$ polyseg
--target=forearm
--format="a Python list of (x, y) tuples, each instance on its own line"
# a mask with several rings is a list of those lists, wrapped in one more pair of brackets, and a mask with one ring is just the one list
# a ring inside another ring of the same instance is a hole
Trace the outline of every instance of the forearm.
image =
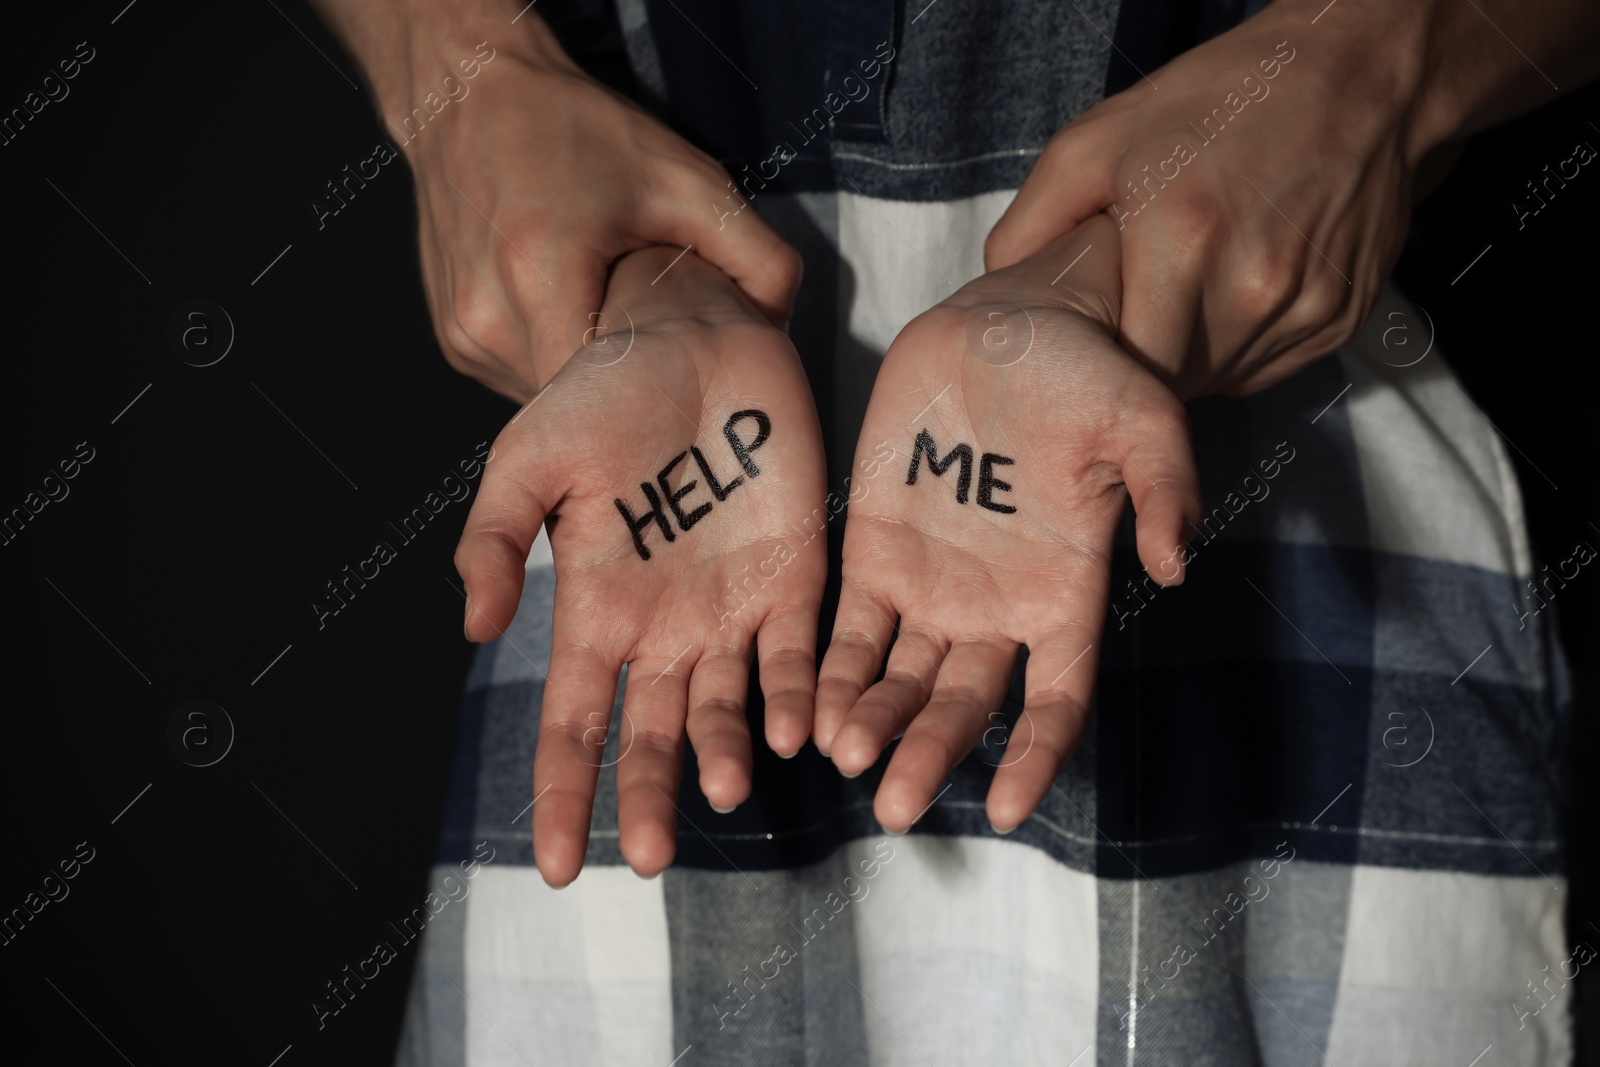
[(472, 59), (477, 44), (487, 42), (498, 51), (512, 51), (525, 62), (548, 69), (569, 72), (577, 70), (540, 17), (531, 9), (519, 15), (517, 6), (504, 0), (310, 0), (312, 6), (360, 65), (382, 117), (395, 126), (418, 102), (418, 89), (436, 91), (444, 76), (459, 78), (465, 73), (457, 64)]
[(1600, 75), (1600, 5), (1591, 0), (1423, 0), (1402, 4), (1382, 0), (1279, 0), (1256, 17), (1275, 21), (1275, 31), (1289, 37), (1306, 55), (1335, 69), (1343, 107), (1398, 106), (1405, 129), (1405, 155), (1413, 167), (1437, 146), (1467, 136), (1538, 107)]
[(1437, 143), (1469, 135), (1533, 109), (1600, 76), (1600, 6), (1591, 0), (1430, 0), (1433, 10), (1423, 87), (1414, 110), (1413, 127), (1416, 136)]

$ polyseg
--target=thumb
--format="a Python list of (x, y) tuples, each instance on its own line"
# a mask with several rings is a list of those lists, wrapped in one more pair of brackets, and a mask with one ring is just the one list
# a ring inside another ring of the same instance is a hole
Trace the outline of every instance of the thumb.
[(545, 519), (566, 493), (557, 480), (562, 467), (552, 449), (544, 447), (546, 435), (540, 417), (539, 404), (549, 391), (549, 386), (527, 404), (498, 436), (485, 463), (485, 473), (453, 560), (467, 590), (464, 632), (469, 641), (489, 641), (503, 634), (516, 613), (523, 586), (525, 561)]
[(517, 297), (527, 324), (527, 340), (536, 377), (535, 387), (545, 386), (576, 352), (588, 346), (597, 333), (604, 333), (609, 325), (600, 313), (609, 264), (603, 256), (579, 242), (564, 242), (561, 254), (552, 256), (555, 265), (548, 277), (534, 277), (518, 290)]
[(1121, 453), (1122, 475), (1136, 512), (1136, 542), (1139, 559), (1145, 570), (1163, 586), (1181, 585), (1187, 571), (1189, 528), (1200, 516), (1201, 502), (1197, 471), (1191, 446), (1187, 413), (1178, 398), (1153, 378), (1143, 385), (1148, 394), (1131, 407), (1136, 413), (1123, 423), (1114, 441)]
[(1063, 128), (1053, 136), (1015, 197), (989, 234), (984, 247), (985, 271), (999, 270), (1025, 259), (1115, 201), (1110, 162), (1089, 132), (1090, 125), (1079, 122)]
[(685, 246), (693, 246), (695, 251), (730, 277), (767, 319), (780, 328), (788, 321), (803, 270), (800, 254), (772, 229), (756, 212), (752, 204), (718, 190), (714, 201), (708, 196), (704, 202), (678, 202), (666, 220), (666, 240)]

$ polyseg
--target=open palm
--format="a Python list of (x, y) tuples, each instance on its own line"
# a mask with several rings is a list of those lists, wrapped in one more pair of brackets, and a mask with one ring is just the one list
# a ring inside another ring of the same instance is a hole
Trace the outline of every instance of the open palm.
[(815, 672), (816, 621), (826, 572), (826, 539), (807, 536), (807, 520), (820, 508), (825, 480), (819, 427), (809, 387), (792, 345), (720, 272), (693, 255), (655, 247), (627, 256), (615, 268), (604, 307), (579, 352), (499, 436), (455, 559), (468, 591), (467, 636), (485, 641), (503, 632), (517, 608), (527, 554), (542, 522), (549, 529), (556, 574), (552, 651), (533, 773), (535, 861), (551, 885), (570, 883), (583, 864), (595, 789), (620, 669), (628, 665), (617, 786), (621, 852), (638, 873), (651, 875), (669, 865), (675, 850), (676, 805), (685, 733), (699, 756), (701, 788), (714, 807), (730, 810), (750, 793), (751, 745), (744, 709), (752, 649), (759, 644), (768, 743), (783, 756), (799, 750), (810, 728)]
[(890, 443), (897, 455), (851, 506), (846, 527), (840, 608), (817, 689), (815, 739), (843, 773), (854, 776), (873, 764), (891, 740), (904, 733), (876, 795), (876, 815), (886, 828), (903, 830), (931, 803), (949, 772), (978, 742), (1003, 698), (1021, 645), (1028, 646), (1025, 708), (986, 802), (990, 821), (1004, 833), (1032, 813), (1082, 731), (1106, 608), (1113, 537), (1127, 496), (1134, 500), (1140, 558), (1155, 581), (1181, 582), (1186, 520), (1199, 515), (1198, 489), (1183, 407), (1170, 391), (1117, 347), (1119, 249), (1114, 227), (1101, 216), (1020, 264), (979, 278), (908, 325), (890, 348), (877, 377), (856, 453)]

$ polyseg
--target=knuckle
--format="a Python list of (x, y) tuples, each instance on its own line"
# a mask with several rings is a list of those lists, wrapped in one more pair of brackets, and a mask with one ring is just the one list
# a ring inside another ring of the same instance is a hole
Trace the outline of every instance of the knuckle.
[(534, 264), (534, 258), (543, 243), (541, 234), (524, 227), (509, 229), (506, 238), (495, 243), (492, 259), (498, 277), (505, 280), (507, 287), (515, 291), (542, 281)]
[(539, 730), (540, 739), (558, 740), (580, 746), (585, 745), (589, 724), (575, 719), (552, 719), (541, 722)]
[(470, 566), (474, 560), (482, 558), (485, 552), (490, 553), (490, 559), (496, 552), (510, 558), (518, 558), (519, 552), (518, 538), (505, 526), (495, 523), (486, 523), (466, 530), (453, 556), (453, 562), (459, 572), (464, 568)]
[[(794, 643), (775, 644), (766, 650), (760, 661), (770, 669), (793, 666), (805, 666), (814, 661), (815, 653), (810, 647)], [(768, 621), (776, 621), (782, 613), (775, 611)]]
[(812, 690), (803, 686), (788, 685), (776, 688), (770, 692), (764, 694), (764, 699), (768, 708), (783, 704), (814, 700), (815, 694)]
[(1193, 263), (1206, 257), (1219, 246), (1227, 232), (1226, 222), (1214, 196), (1187, 196), (1177, 204), (1169, 217), (1164, 220), (1164, 240), (1170, 243), (1176, 259)]
[(887, 669), (884, 674), (885, 681), (894, 681), (909, 687), (915, 693), (925, 696), (930, 695), (932, 690), (928, 680), (915, 670), (898, 667)]
[(772, 692), (804, 687), (787, 680), (795, 674), (808, 675), (814, 679), (817, 673), (815, 653), (798, 646), (788, 646), (767, 651), (760, 659), (762, 673), (775, 680), (782, 678), (781, 684)]
[[(1315, 329), (1334, 325), (1336, 334), (1343, 334), (1345, 325), (1350, 317), (1345, 314), (1351, 295), (1348, 287), (1342, 279), (1335, 276), (1323, 278), (1306, 286), (1301, 292), (1296, 307), (1297, 317), (1301, 319), (1306, 327)], [(1335, 343), (1342, 343), (1349, 335), (1336, 337)]]
[(481, 286), (464, 286), (456, 291), (452, 297), (451, 314), (447, 325), (451, 342), (463, 352), (487, 351), (493, 353), (504, 350), (509, 332), (505, 317), (496, 300)]
[(660, 754), (671, 755), (678, 751), (680, 738), (676, 735), (658, 729), (635, 727), (631, 735), (633, 744), (642, 746), (649, 751)]
[(464, 341), (470, 343), (486, 328), (489, 315), (488, 302), (478, 286), (464, 286), (455, 290), (451, 298), (449, 322), (453, 330), (457, 332)]
[(466, 348), (461, 342), (466, 339), (453, 328), (453, 324), (447, 321), (440, 325), (438, 338), (441, 350), (448, 365), (458, 373), (471, 377), (475, 376), (478, 369), (473, 361), (468, 357)]
[(1253, 257), (1234, 276), (1230, 300), (1237, 312), (1253, 321), (1259, 322), (1282, 310), (1299, 293), (1301, 272), (1294, 257), (1264, 252)]
[(707, 735), (727, 733), (737, 733), (737, 729), (731, 720), (737, 717), (742, 723), (744, 707), (741, 701), (725, 696), (708, 696), (699, 700), (697, 707), (700, 716), (712, 716), (702, 720), (703, 724), (702, 732)]
[(857, 630), (842, 630), (834, 635), (832, 646), (838, 648), (841, 653), (857, 656), (876, 655), (880, 651), (878, 643), (871, 634)]
[(934, 699), (958, 709), (967, 710), (981, 708), (985, 703), (983, 697), (971, 683), (963, 682), (951, 682), (935, 689)]

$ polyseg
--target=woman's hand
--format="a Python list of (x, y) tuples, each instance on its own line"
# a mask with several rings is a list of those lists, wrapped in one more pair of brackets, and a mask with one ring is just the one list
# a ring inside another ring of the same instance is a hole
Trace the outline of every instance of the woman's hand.
[(564, 53), (535, 11), (526, 11), (514, 21), (502, 3), (411, 0), (397, 16), (387, 7), (369, 10), (371, 0), (320, 0), (319, 6), (363, 62), (382, 116), (415, 175), (424, 284), (438, 341), (454, 368), (523, 403), (549, 381), (579, 345), (600, 306), (608, 268), (619, 256), (652, 244), (688, 246), (728, 274), (771, 322), (784, 323), (801, 273), (798, 254), (741, 202), (722, 167), (637, 106), (584, 74)]
[[(1184, 409), (1174, 394), (1116, 346), (1119, 263), (1116, 226), (1100, 215), (1022, 263), (981, 277), (909, 324), (893, 343), (878, 374), (857, 450), (860, 467), (879, 474), (853, 491), (845, 533), (841, 603), (818, 683), (814, 739), (843, 773), (854, 776), (873, 764), (893, 737), (905, 732), (876, 794), (875, 813), (884, 827), (903, 831), (931, 803), (944, 779), (987, 729), (1009, 683), (1020, 644), (1029, 647), (1025, 709), (1009, 750), (1028, 749), (999, 767), (986, 804), (992, 824), (1005, 832), (1032, 813), (1081, 733), (1095, 675), (1096, 651), (1106, 611), (1113, 537), (1128, 494), (1136, 507), (1139, 557), (1163, 585), (1182, 581), (1187, 524), (1199, 515), (1199, 498)], [(885, 441), (895, 457), (874, 462)], [(873, 682), (888, 652), (884, 679)]]
[(1213, 392), (1247, 394), (1266, 388), (1345, 342), (1365, 318), (1403, 243), (1410, 206), (1412, 174), (1427, 146), (1417, 140), (1412, 111), (1423, 79), (1429, 4), (1396, 6), (1368, 0), (1345, 0), (1311, 24), (1327, 0), (1277, 0), (1256, 16), (1180, 57), (1080, 116), (1055, 136), (987, 242), (986, 263), (991, 270), (1019, 261), (1094, 213), (1107, 210), (1121, 227), (1124, 278), (1120, 343), (1184, 397)]
[(594, 792), (621, 666), (628, 666), (617, 782), (621, 852), (637, 872), (650, 876), (668, 866), (675, 852), (676, 807), (685, 733), (698, 754), (701, 789), (714, 807), (728, 810), (747, 799), (751, 786), (751, 743), (744, 710), (752, 648), (759, 647), (767, 742), (781, 756), (798, 752), (811, 727), (817, 618), (826, 574), (823, 497), (825, 476), (820, 430), (809, 386), (792, 345), (725, 276), (690, 252), (655, 247), (626, 256), (615, 268), (597, 333), (497, 438), (455, 559), (467, 589), (466, 633), (476, 641), (502, 634), (517, 609), (528, 552), (542, 522), (549, 529), (556, 574), (553, 639), (534, 770), (534, 856), (547, 882), (562, 886), (577, 876), (585, 855)]
[(1459, 140), (1600, 75), (1600, 8), (1590, 0), (1420, 0), (1398, 5), (1378, 0), (1276, 0), (1244, 23), (1183, 55), (1075, 119), (1055, 136), (987, 242), (986, 266), (995, 269), (1017, 263), (1094, 213), (1107, 209), (1123, 228), (1123, 346), (1185, 398), (1212, 392), (1245, 395), (1266, 388), (1343, 344), (1364, 321), (1403, 243), (1415, 186), (1437, 182), (1459, 154)]

